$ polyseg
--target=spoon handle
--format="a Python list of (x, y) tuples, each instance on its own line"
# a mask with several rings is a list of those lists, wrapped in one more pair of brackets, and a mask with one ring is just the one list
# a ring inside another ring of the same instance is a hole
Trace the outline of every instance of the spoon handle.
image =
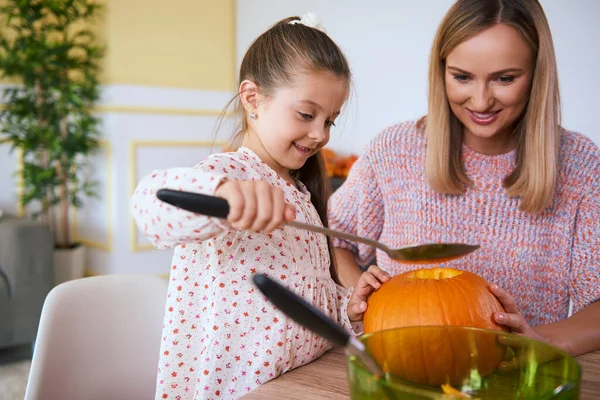
[(167, 203), (185, 210), (211, 217), (214, 217), (222, 219), (227, 219), (230, 207), (227, 201), (223, 198), (196, 193), (166, 189), (159, 189), (156, 194), (157, 198)]
[(388, 247), (377, 241), (360, 236), (339, 231), (334, 230), (324, 227), (302, 223), (300, 222), (292, 221), (287, 223), (287, 225), (300, 229), (312, 231), (317, 233), (321, 233), (328, 236), (341, 238), (353, 242), (358, 242), (366, 244), (370, 246), (378, 248), (388, 253), (390, 250)]
[[(156, 194), (159, 199), (163, 201), (183, 209), (208, 216), (222, 219), (226, 219), (229, 213), (229, 205), (226, 200), (218, 197), (206, 195), (198, 193), (193, 193), (168, 189), (160, 189)], [(354, 235), (329, 229), (329, 228), (292, 221), (290, 222), (285, 222), (286, 225), (301, 229), (324, 234), (330, 236), (334, 236), (354, 242), (360, 242), (380, 249), (386, 252), (390, 250), (384, 245), (374, 240)]]
[(357, 356), (374, 375), (378, 379), (384, 376), (380, 367), (374, 359), (368, 355), (365, 347), (363, 343), (355, 337), (351, 336), (339, 325), (302, 298), (272, 279), (264, 275), (259, 274), (255, 274), (252, 279), (256, 287), (278, 308), (286, 315), (301, 325), (339, 346), (345, 348), (346, 353), (351, 356)]

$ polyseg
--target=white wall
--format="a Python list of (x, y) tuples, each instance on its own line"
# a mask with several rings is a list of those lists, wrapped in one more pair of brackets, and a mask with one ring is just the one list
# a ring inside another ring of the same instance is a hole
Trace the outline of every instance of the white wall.
[[(103, 97), (97, 113), (102, 119), (103, 146), (100, 152), (91, 159), (91, 177), (99, 182), (99, 199), (86, 200), (84, 207), (76, 213), (72, 226), (75, 241), (82, 241), (88, 248), (86, 266), (89, 272), (94, 274), (115, 273), (165, 273), (169, 271), (173, 251), (156, 251), (134, 226), (129, 207), (129, 201), (134, 188), (138, 181), (151, 170), (179, 166), (193, 166), (211, 152), (219, 149), (214, 136), (217, 117), (223, 107), (232, 97), (233, 93), (122, 85), (103, 86)], [(11, 176), (18, 166), (15, 154), (8, 155), (8, 145), (0, 145), (0, 188), (0, 210), (15, 213), (17, 209), (16, 180)], [(227, 135), (220, 135), (216, 140), (227, 139)]]
[(14, 174), (16, 170), (17, 156), (16, 152), (11, 152), (9, 144), (0, 144), (0, 185), (2, 185), (2, 189), (0, 191), (0, 210), (6, 213), (17, 214), (17, 180)]
[[(380, 0), (305, 0), (301, 1), (261, 0), (239, 0), (237, 4), (237, 58), (238, 66), (250, 42), (269, 26), (284, 17), (313, 12), (323, 21), (329, 34), (345, 52), (350, 61), (354, 77), (356, 95), (349, 106), (345, 123), (338, 126), (332, 134), (330, 146), (337, 150), (360, 153), (363, 147), (379, 131), (390, 124), (419, 117), (426, 113), (427, 69), (429, 50), (437, 27), (447, 9), (453, 4), (454, 0), (400, 1)], [(600, 87), (600, 75), (597, 71), (600, 64), (600, 25), (596, 22), (600, 12), (600, 0), (572, 0), (568, 1), (544, 0), (543, 4), (552, 30), (557, 54), (563, 105), (563, 125), (568, 129), (579, 131), (600, 144), (600, 120), (597, 116), (597, 94)]]

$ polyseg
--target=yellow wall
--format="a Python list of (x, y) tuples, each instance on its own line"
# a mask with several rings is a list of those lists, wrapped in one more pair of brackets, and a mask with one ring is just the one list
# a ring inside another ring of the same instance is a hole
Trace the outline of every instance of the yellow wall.
[(179, 87), (212, 90), (232, 90), (235, 86), (235, 0), (108, 0), (106, 12), (106, 32), (108, 51), (105, 62), (104, 81), (108, 83)]
[(101, 82), (107, 84), (128, 84), (225, 91), (234, 90), (236, 77), (235, 56), (235, 0), (103, 0), (106, 7), (92, 28), (98, 35), (99, 40), (106, 45), (106, 53), (102, 65)]

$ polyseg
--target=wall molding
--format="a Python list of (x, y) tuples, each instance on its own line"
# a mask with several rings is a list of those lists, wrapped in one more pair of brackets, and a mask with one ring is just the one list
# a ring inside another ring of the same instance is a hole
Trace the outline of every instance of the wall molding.
[[(169, 115), (197, 117), (210, 117), (229, 116), (233, 114), (229, 109), (225, 110), (226, 105), (233, 105), (232, 101), (236, 95), (236, 91), (216, 91), (193, 89), (117, 84), (107, 84), (101, 86), (101, 97), (99, 101), (91, 110), (95, 113), (102, 114), (111, 113), (134, 114)], [(0, 84), (0, 92), (6, 88), (18, 86), (9, 84)], [(0, 110), (5, 108), (4, 104), (0, 104)]]
[(222, 110), (202, 109), (167, 108), (140, 107), (120, 106), (100, 106), (92, 108), (95, 113), (116, 113), (139, 114), (164, 115), (189, 116), (200, 117), (210, 117), (229, 116), (233, 114), (229, 112), (224, 113)]
[(79, 242), (88, 247), (107, 252), (112, 252), (113, 248), (114, 228), (113, 198), (112, 193), (113, 193), (112, 174), (113, 164), (112, 149), (109, 142), (105, 140), (100, 140), (100, 146), (105, 152), (105, 160), (106, 166), (105, 177), (106, 181), (105, 186), (105, 195), (104, 199), (107, 208), (106, 213), (106, 238), (105, 242), (101, 242), (94, 239), (89, 239), (79, 235), (78, 222), (78, 214), (77, 209), (73, 209), (72, 216), (71, 233), (73, 242)]
[[(133, 195), (138, 183), (139, 179), (137, 172), (137, 153), (139, 148), (148, 147), (190, 147), (213, 148), (222, 148), (229, 143), (221, 141), (195, 140), (131, 140), (129, 143), (129, 165), (130, 187), (129, 196)], [(139, 244), (139, 233), (135, 222), (132, 216), (130, 216), (130, 248), (131, 252), (139, 252), (156, 250), (151, 243)]]
[(24, 194), (24, 179), (23, 175), (24, 163), (24, 151), (20, 148), (16, 148), (17, 164), (16, 170), (17, 178), (16, 186), (17, 196), (17, 206), (16, 204), (17, 212), (18, 217), (25, 217), (25, 207), (22, 203), (21, 199), (23, 198)]

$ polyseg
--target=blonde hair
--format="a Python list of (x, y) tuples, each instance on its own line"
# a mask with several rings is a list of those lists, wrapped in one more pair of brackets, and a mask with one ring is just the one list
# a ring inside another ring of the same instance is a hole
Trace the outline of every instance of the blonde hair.
[(517, 137), (516, 168), (503, 182), (508, 196), (520, 197), (520, 210), (534, 214), (543, 211), (553, 200), (558, 172), (561, 108), (556, 60), (550, 28), (543, 10), (538, 0), (458, 0), (447, 13), (437, 31), (430, 55), (429, 78), (428, 115), (420, 121), (420, 127), (425, 126), (426, 148), (426, 173), (430, 186), (439, 193), (460, 194), (464, 192), (465, 186), (470, 183), (461, 161), (462, 125), (450, 110), (445, 88), (445, 61), (450, 52), (462, 42), (497, 24), (505, 24), (515, 28), (533, 51), (535, 64), (528, 104), (517, 124), (514, 133)]

